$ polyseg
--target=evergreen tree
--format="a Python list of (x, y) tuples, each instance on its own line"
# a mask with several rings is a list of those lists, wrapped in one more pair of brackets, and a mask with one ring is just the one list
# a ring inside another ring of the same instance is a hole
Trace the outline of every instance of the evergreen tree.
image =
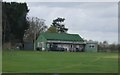
[(16, 40), (17, 38), (17, 41), (22, 42), (23, 40), (24, 30), (26, 30), (29, 26), (28, 22), (27, 24), (26, 16), (28, 12), (29, 11), (26, 3), (22, 3), (12, 2), (3, 2), (2, 5), (2, 28), (3, 32), (2, 32), (3, 34), (2, 39), (3, 37), (2, 41), (3, 39), (3, 43), (6, 42), (12, 42), (10, 41), (15, 42)]
[(60, 33), (67, 33), (68, 29), (69, 28), (65, 28), (65, 25), (63, 23), (65, 19), (64, 18), (60, 18), (58, 17), (57, 19), (53, 20), (52, 26), (55, 27), (56, 27), (57, 32)]

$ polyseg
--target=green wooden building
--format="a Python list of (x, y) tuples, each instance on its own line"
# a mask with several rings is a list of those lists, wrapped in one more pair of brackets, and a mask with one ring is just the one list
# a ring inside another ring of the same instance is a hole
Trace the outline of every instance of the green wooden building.
[(85, 50), (85, 44), (83, 39), (77, 34), (73, 34), (59, 33), (42, 33), (37, 39), (35, 43), (34, 42), (35, 46), (35, 49), (38, 50), (43, 50), (54, 51), (52, 50), (57, 51), (79, 51), (84, 52)]

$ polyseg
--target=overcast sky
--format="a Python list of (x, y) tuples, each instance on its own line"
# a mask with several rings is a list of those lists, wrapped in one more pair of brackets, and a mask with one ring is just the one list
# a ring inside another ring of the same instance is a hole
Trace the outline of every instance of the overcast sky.
[(41, 19), (45, 19), (46, 20), (45, 22), (47, 26), (50, 26), (52, 24), (52, 20), (57, 18), (58, 17), (64, 17), (66, 19), (65, 22), (65, 26), (69, 29), (68, 32), (69, 33), (74, 34), (78, 34), (83, 38), (89, 40), (91, 39), (95, 41), (103, 41), (105, 40), (109, 42), (110, 43), (117, 43), (118, 41), (118, 3), (116, 2), (27, 2), (28, 6), (30, 10), (28, 14), (28, 16), (33, 17), (37, 17)]

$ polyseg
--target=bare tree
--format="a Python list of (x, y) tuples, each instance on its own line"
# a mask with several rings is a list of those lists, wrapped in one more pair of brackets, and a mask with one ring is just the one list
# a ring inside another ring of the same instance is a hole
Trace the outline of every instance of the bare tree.
[(23, 37), (24, 41), (34, 42), (41, 33), (46, 31), (47, 27), (45, 23), (45, 20), (44, 19), (40, 19), (36, 17), (28, 17), (27, 20), (29, 24), (29, 27), (26, 31), (25, 29), (24, 39)]

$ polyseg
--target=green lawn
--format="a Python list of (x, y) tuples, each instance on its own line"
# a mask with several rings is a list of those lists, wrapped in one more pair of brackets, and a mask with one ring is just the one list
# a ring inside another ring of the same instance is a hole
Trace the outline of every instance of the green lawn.
[(2, 72), (2, 51), (0, 49), (0, 75)]
[(9, 72), (15, 72), (32, 73), (117, 73), (118, 71), (118, 54), (116, 53), (95, 53), (77, 52), (45, 52), (27, 51), (14, 51), (12, 52), (8, 51), (4, 51), (2, 56), (3, 56), (2, 64), (3, 68), (2, 70), (4, 73)]

